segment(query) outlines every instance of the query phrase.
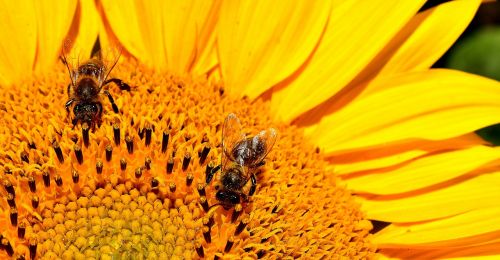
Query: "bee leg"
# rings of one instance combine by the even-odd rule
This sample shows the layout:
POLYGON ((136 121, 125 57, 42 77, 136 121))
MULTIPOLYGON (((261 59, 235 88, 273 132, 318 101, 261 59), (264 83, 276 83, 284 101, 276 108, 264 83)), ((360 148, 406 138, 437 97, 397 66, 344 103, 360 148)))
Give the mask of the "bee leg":
POLYGON ((255 167, 260 167, 265 165, 265 160, 262 160, 262 161, 258 163, 255 167))
POLYGON ((78 120, 79 119, 76 118, 72 119, 72 123, 73 125, 72 129, 76 128, 74 127, 78 124, 78 120))
POLYGON ((251 180, 251 185, 248 196, 252 196, 255 193, 256 189, 257 180, 256 179, 255 174, 252 174, 250 178, 251 180))
POLYGON ((251 201, 249 200, 249 196, 252 196, 250 195, 247 196, 246 194, 239 192, 241 193, 238 193, 241 198, 243 202, 247 202, 251 201))
POLYGON ((69 108, 74 101, 75 100, 71 99, 67 101, 65 105, 66 111, 67 109, 68 115, 70 113, 69 108))
POLYGON ((114 101, 114 100, 112 96, 109 92, 110 91, 104 90, 104 93, 108 98, 112 106, 113 110, 115 113, 119 113, 119 110, 117 106, 114 101))
POLYGON ((218 165, 212 169, 207 175, 206 178, 206 182, 207 184, 210 183, 215 173, 219 171, 220 168, 221 170, 221 166, 219 165, 218 165))
POLYGON ((106 85, 112 82, 116 84, 120 89, 121 90, 125 90, 130 91, 131 89, 129 85, 121 80, 121 79, 116 78, 112 78, 107 80, 106 80, 103 85, 106 85))

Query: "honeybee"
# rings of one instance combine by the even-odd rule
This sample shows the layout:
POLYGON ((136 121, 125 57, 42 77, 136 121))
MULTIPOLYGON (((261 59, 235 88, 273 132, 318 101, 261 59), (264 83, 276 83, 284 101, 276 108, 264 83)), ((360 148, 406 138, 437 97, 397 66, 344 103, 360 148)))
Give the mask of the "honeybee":
MULTIPOLYGON (((121 55, 120 51, 114 50, 106 54, 113 56, 108 59, 104 59, 100 47, 99 38, 98 38, 94 45, 90 59, 80 62, 79 58, 73 58, 68 61, 68 56, 70 48, 70 44, 66 42, 61 53, 61 58, 68 70, 71 81, 68 85, 67 90, 69 100, 64 104, 69 116, 70 114, 70 108, 73 104, 73 110, 74 118, 72 119, 73 127, 80 122, 87 123, 90 128, 95 129, 95 126, 101 124, 101 118, 103 107, 99 95, 103 87, 111 83, 118 85, 121 90, 130 90, 130 86, 120 79, 114 78, 107 79, 110 73, 117 63, 121 55)), ((103 91, 109 100, 115 113, 119 113, 118 108, 114 101, 114 99, 107 89, 103 91)))
POLYGON ((259 167, 263 165, 263 160, 271 150, 277 138, 277 132, 273 127, 262 131, 252 137, 248 137, 243 133, 240 121, 236 115, 231 113, 225 119, 222 131, 222 146, 223 150, 221 167, 216 168, 208 174, 206 182, 209 183, 217 171, 221 168, 220 184, 215 187, 220 186, 216 194, 216 198, 226 210, 241 202, 248 202, 248 197, 255 193, 257 181, 255 175, 259 167), (250 179, 251 185, 248 194, 243 193, 243 189, 250 179))

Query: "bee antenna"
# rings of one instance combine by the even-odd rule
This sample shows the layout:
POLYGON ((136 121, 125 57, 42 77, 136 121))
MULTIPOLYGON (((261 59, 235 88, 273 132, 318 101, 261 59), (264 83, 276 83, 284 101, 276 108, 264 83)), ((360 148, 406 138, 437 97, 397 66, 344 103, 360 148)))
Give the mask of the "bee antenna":
POLYGON ((71 82, 74 87, 75 85, 74 74, 69 65, 65 52, 67 51, 69 52, 70 47, 69 45, 71 44, 70 41, 66 41, 63 45, 63 46, 60 57, 63 63, 66 67, 70 76, 71 82))

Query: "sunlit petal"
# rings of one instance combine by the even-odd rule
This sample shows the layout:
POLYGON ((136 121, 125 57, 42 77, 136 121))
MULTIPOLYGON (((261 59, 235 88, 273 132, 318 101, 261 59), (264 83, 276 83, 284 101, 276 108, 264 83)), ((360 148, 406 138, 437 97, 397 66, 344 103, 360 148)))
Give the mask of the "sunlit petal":
POLYGON ((330 1, 317 1, 311 2, 297 1, 227 1, 223 3, 218 33, 218 39, 219 53, 222 71, 227 87, 237 89, 238 93, 254 98, 275 84, 284 79, 295 71, 306 59, 310 55, 326 25, 327 19, 330 12, 330 1))
POLYGON ((383 2, 375 1, 344 1, 342 4, 333 9, 326 31, 317 49, 306 66, 301 69, 289 84, 273 93, 272 106, 277 116, 284 121, 291 121, 302 113, 312 108, 326 100, 342 89, 350 81, 364 68, 417 11, 424 1, 387 1, 383 2), (352 25, 356 25, 354 31, 352 25))
POLYGON ((0 2, 0 17, 2 17, 2 21, 0 24, 0 36, 2 40, 0 43, 0 85, 9 85, 25 77, 31 73, 35 59, 37 42, 37 26, 36 11, 32 1, 22 1, 4 1, 0 2))
MULTIPOLYGON (((450 1, 416 15, 397 33, 356 77, 338 93, 314 108, 301 115, 294 123, 298 125, 313 127, 326 115, 331 114, 345 106, 354 99, 378 90, 371 84, 366 84, 374 78, 389 77, 395 74, 426 69, 432 65, 451 45, 466 27, 477 9, 479 1, 450 1)), ((377 85, 382 88, 385 86, 377 85)))
POLYGON ((126 49, 130 53, 148 65, 161 70, 168 70, 179 73, 184 73, 190 70, 197 56, 202 54, 207 47, 210 52, 209 42, 211 38, 210 34, 214 29, 218 12, 219 1, 200 1, 194 4, 197 1, 123 1, 119 5, 111 1, 103 1, 103 9, 113 32, 126 49))
POLYGON ((345 175, 374 170, 386 167, 395 166, 400 163, 428 154, 443 151, 468 148, 474 146, 487 144, 488 143, 473 133, 462 136, 439 141, 421 140, 405 140, 400 143, 383 145, 371 148, 367 148, 361 147, 360 149, 344 153, 341 152, 328 154, 328 159, 332 164, 336 174, 341 175, 345 175))
POLYGON ((426 247, 440 246, 440 244, 445 243, 449 246, 465 246, 497 238, 500 234, 500 207, 492 207, 490 208, 483 208, 464 213, 456 216, 430 222, 410 225, 392 225, 377 233, 374 238, 377 243, 383 247, 407 245, 426 247))
POLYGON ((421 194, 409 194, 401 198, 392 199, 390 198, 378 197, 367 199, 359 199, 362 204, 362 208, 366 211, 369 218, 389 222, 414 222, 440 218, 454 215, 482 208, 497 206, 500 199, 500 173, 496 173, 484 174, 456 184, 429 192, 421 194))
POLYGON ((483 166, 493 167, 494 166, 500 166, 500 149, 492 148, 485 146, 478 146, 467 149, 448 152, 423 157, 403 164, 398 167, 391 167, 386 170, 382 170, 351 179, 347 180, 348 187, 356 192, 368 193, 382 195, 395 194, 407 192, 424 188, 453 179, 471 172, 483 166))
MULTIPOLYGON (((74 19, 79 19, 79 17, 74 15, 77 9, 77 0, 72 0, 70 1, 35 1, 34 0, 37 20, 37 42, 36 71, 45 71, 50 70, 52 65, 56 62, 60 54, 61 48, 65 39, 68 34, 71 25, 74 19)), ((83 34, 87 32, 82 32, 83 34)))
POLYGON ((451 1, 438 6, 422 13, 418 15, 413 19, 402 30, 389 46, 402 40, 405 35, 411 34, 408 38, 404 39, 404 43, 398 43, 399 47, 397 50, 391 50, 392 57, 387 61, 382 69, 379 73, 387 75, 410 71, 427 69, 447 51, 469 24, 480 4, 480 0, 461 0, 459 1, 451 1))
POLYGON ((80 57, 86 58, 90 57, 94 44, 99 34, 102 49, 107 49, 108 44, 103 43, 106 39, 106 34, 99 31, 104 28, 94 0, 80 0, 79 5, 79 9, 77 12, 78 23, 76 28, 69 33, 68 39, 74 39, 72 43, 73 47, 71 51, 71 57, 80 57))
POLYGON ((419 138, 434 140, 445 139, 465 134, 480 128, 497 123, 500 117, 500 84, 495 81, 456 71, 442 70, 432 70, 423 72, 418 72, 373 82, 373 84, 384 85, 384 89, 366 97, 355 101, 343 109, 325 118, 315 130, 311 137, 315 143, 324 147, 326 152, 338 151, 378 145, 406 139, 419 138))
POLYGON ((448 247, 436 249, 434 248, 430 249, 410 248, 381 248, 381 254, 399 259, 413 259, 417 258, 424 259, 451 259, 456 260, 461 259, 465 260, 480 259, 498 259, 498 255, 500 255, 500 241, 497 239, 487 243, 478 245, 473 245, 459 248, 455 247, 448 247))

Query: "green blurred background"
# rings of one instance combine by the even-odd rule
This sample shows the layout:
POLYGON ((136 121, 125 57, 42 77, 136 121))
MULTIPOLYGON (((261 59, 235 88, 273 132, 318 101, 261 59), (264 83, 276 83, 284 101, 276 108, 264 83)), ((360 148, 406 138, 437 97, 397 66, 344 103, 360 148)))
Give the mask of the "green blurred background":
MULTIPOLYGON (((433 67, 438 68, 450 68, 464 71, 484 76, 500 81, 500 2, 491 2, 482 4, 472 22, 456 43, 453 46, 433 67)), ((496 145, 500 145, 500 124, 480 129, 476 133, 496 145)), ((428 1, 422 9, 424 10, 447 1, 428 1)))

